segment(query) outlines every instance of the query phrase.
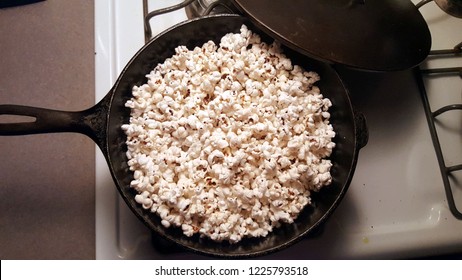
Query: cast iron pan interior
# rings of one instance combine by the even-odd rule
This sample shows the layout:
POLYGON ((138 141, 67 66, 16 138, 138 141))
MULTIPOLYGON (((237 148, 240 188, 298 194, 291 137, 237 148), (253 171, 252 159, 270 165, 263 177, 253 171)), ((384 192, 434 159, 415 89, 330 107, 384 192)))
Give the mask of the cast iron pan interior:
MULTIPOLYGON (((121 129, 121 125, 129 122, 130 110, 124 106, 125 102, 131 98, 131 90, 134 85, 141 85, 147 81, 145 75, 151 71, 155 66, 174 54, 174 48, 180 45, 185 45, 189 48, 200 46, 208 40, 212 40, 218 43, 220 38, 228 32, 239 32, 241 25, 245 23, 253 31, 258 30, 246 18, 234 15, 220 15, 191 20, 187 23, 180 24, 154 38, 138 52, 124 70, 108 96, 112 95, 112 100, 110 104, 107 132, 107 149, 103 145, 103 152, 106 154, 111 172, 122 197, 138 217, 153 231, 169 240, 193 251, 209 255, 229 257, 245 257, 261 255, 284 248, 304 236, 325 221, 343 197, 352 177, 356 163, 359 146, 355 118, 348 94, 341 80, 333 69, 326 64, 315 61, 293 52, 289 51, 293 62, 308 69, 317 71, 321 76, 321 80, 318 85, 324 95, 332 100, 331 121, 337 134, 335 141, 337 145, 331 157, 334 164, 332 171, 333 181, 332 185, 313 195, 313 206, 305 209, 293 224, 282 226, 264 238, 247 238, 237 244, 230 244, 226 242, 219 243, 195 236, 191 238, 184 236, 180 230, 172 227, 167 229, 162 226, 157 215, 143 209, 134 199, 135 191, 129 187, 132 176, 128 168, 126 154, 125 135, 121 129)), ((273 41, 263 36, 268 43, 273 41)))

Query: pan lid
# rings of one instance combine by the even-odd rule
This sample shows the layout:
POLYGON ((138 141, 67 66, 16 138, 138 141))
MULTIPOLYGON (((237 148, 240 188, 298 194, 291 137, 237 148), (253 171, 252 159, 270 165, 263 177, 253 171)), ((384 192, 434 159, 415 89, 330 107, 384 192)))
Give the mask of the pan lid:
POLYGON ((307 56, 330 63, 334 63, 365 70, 382 71, 403 70, 416 66, 426 58, 430 50, 431 44, 431 35, 425 20, 411 1, 394 0, 273 0, 234 0, 235 6, 265 32, 282 43, 307 56))

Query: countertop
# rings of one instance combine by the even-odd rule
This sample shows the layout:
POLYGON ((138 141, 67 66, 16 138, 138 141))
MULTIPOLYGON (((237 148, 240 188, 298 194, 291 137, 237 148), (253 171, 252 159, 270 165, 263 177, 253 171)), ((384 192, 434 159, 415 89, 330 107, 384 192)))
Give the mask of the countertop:
MULTIPOLYGON (((22 136, 0 136, 0 259, 95 259, 95 144, 86 136, 74 133, 56 133, 22 136)), ((90 107, 95 104, 94 89, 94 1, 68 1, 48 0, 43 2, 22 6, 0 9, 0 104, 16 104, 71 111, 79 111, 90 107)), ((10 121, 6 116, 0 116, 0 122, 10 121)))

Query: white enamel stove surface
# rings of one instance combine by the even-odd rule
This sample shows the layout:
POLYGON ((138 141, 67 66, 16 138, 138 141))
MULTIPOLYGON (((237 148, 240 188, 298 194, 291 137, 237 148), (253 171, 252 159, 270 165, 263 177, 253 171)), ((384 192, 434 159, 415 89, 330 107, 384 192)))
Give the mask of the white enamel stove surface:
MULTIPOLYGON (((448 209, 442 181, 421 100, 410 71, 406 71, 382 75, 367 73, 354 73, 347 71, 344 78, 349 85, 356 108, 366 115, 370 136, 369 143, 360 152, 355 175, 345 198, 317 237, 304 240, 283 251, 267 256, 267 258, 333 259, 354 258, 404 258, 462 252, 462 221, 454 218, 448 209)), ((189 259, 205 257, 188 252, 160 253, 151 244, 151 233, 131 212, 119 196, 102 153, 97 148, 96 155, 96 259, 165 259, 174 258, 189 259)), ((115 82, 120 72, 129 60, 144 44, 142 1, 121 1, 101 0, 95 3, 96 100, 101 100, 115 82)), ((429 24, 433 39, 433 49, 452 48, 462 40, 462 20, 451 17, 442 12, 433 2, 423 7, 421 11, 429 24)), ((442 127, 441 141, 448 165, 462 163, 462 115, 451 113, 442 127)), ((444 105, 448 102, 462 103, 462 79, 455 77, 446 77, 441 79, 426 79, 430 102, 434 106, 444 105), (432 95, 433 90, 440 92, 432 95)), ((177 23, 186 19, 184 9, 150 20, 154 35, 177 23)), ((435 66, 462 66, 462 57, 451 60, 444 59, 430 62, 435 66)), ((182 1, 157 1, 149 0, 149 10, 165 7, 182 1)), ((459 185, 454 195, 462 210, 462 180, 459 173, 454 181, 459 185)))

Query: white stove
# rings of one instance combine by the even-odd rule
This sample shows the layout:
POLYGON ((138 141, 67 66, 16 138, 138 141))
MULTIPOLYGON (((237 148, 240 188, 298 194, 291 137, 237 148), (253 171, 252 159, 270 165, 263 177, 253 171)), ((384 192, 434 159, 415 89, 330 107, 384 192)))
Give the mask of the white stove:
MULTIPOLYGON (((387 73, 368 73, 341 69, 342 76, 349 88, 354 106, 366 116, 369 130, 369 143, 360 151, 357 168, 346 196, 332 216, 317 235, 303 240, 284 250, 264 257, 274 259, 315 259, 416 258, 434 255, 462 253, 462 220, 455 217, 449 208, 444 186, 420 92, 412 70, 387 73)), ((168 244, 154 242, 151 233, 131 212, 119 196, 102 153, 96 148, 96 259, 200 259, 208 257, 176 249, 168 244)), ((125 1, 95 0, 96 101, 102 99, 115 82, 120 72, 129 60, 145 43, 144 24, 143 20, 145 12, 173 5, 184 1, 151 0, 125 1)), ((448 15, 438 8, 434 2, 419 8, 430 28, 432 35, 432 50, 451 49, 462 41, 462 20, 448 15)), ((435 124, 446 166, 456 166, 462 164, 462 110, 453 110, 438 116, 435 124)), ((428 74, 423 76, 431 111, 450 104, 462 104, 462 75, 428 74)), ((177 23, 187 19, 185 8, 174 12, 154 17, 149 21, 154 35, 177 23)), ((421 69, 462 66, 462 55, 450 55, 437 58, 430 58, 421 65, 421 69)), ((452 172, 449 181, 456 207, 462 212, 462 170, 452 172)))

